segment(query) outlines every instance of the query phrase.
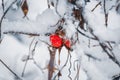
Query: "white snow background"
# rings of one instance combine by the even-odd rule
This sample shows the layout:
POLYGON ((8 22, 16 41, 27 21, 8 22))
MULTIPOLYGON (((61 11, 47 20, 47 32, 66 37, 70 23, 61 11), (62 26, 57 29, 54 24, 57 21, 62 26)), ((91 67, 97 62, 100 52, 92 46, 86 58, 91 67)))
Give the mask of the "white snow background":
MULTIPOLYGON (((32 37, 25 35, 20 35, 2 34, 3 39, 0 45, 0 59, 2 59, 14 72, 20 76, 22 72, 25 62, 22 61, 22 58, 29 54, 29 46, 33 38, 35 38, 34 44, 37 40, 39 41, 36 48, 34 57, 38 65, 42 68, 46 68, 48 63, 49 63, 49 52, 46 44, 40 41, 41 40, 48 42, 50 44, 49 40, 49 36, 45 36, 42 34, 49 33, 53 33, 56 29, 56 27, 51 27, 53 26, 57 23, 60 18, 60 17, 65 15, 66 19, 68 17, 64 14, 67 12, 69 13, 69 9, 71 9, 66 6, 71 4, 67 4, 66 0, 59 0, 58 4, 58 10, 59 16, 56 12, 54 6, 50 9, 48 9, 48 7, 47 0, 27 0, 29 7, 29 11, 27 15, 29 19, 28 21, 26 18, 21 18, 24 16, 23 13, 20 8, 19 9, 15 3, 5 17, 2 24, 2 32, 12 31, 21 32, 33 33, 37 34, 41 34, 42 35, 38 37, 32 37)), ((99 46, 93 47, 92 45, 96 45, 100 44, 96 41, 92 40, 91 41, 91 47, 88 47, 88 38, 84 37, 81 35, 79 35, 80 44, 76 44, 73 48, 73 52, 71 52, 72 56, 72 62, 75 60, 79 59, 80 61, 80 76, 79 80, 112 80, 112 76, 120 73, 120 67, 119 67, 113 62, 109 58, 102 50, 99 46), (89 54, 95 57, 100 60, 95 60, 91 58, 89 59, 85 54, 89 54)), ((93 0, 90 1, 92 2, 87 3, 87 6, 85 6, 85 17, 89 22, 90 27, 94 30, 94 34, 98 37, 101 42, 109 41, 113 41, 117 43, 113 46, 113 51, 115 55, 119 62, 120 62, 120 35, 119 37, 120 31, 120 14, 116 13, 113 8, 113 10, 107 11, 109 12, 108 23, 108 27, 106 28, 104 21, 104 16, 103 11, 102 11, 100 6, 97 7, 94 12, 90 12, 95 6, 98 2, 98 1, 102 1, 104 0, 99 0, 97 1, 93 0)), ((24 80, 47 80, 47 69, 43 69, 44 73, 36 66, 35 67, 34 62, 29 60, 25 71, 25 77, 20 77, 24 80)), ((0 80, 15 80, 14 76, 1 62, 0 65, 0 80)), ((67 16, 69 17, 67 22, 68 26, 68 27, 65 28, 67 32, 67 37, 71 37, 75 31, 75 25, 71 23, 71 17, 67 16)), ((67 55, 67 49, 63 46, 61 53, 61 66, 65 63, 67 55)), ((64 70, 63 68, 62 75, 59 80, 69 80, 67 67, 69 67, 69 63, 64 70)), ((3 0, 6 5, 6 7, 5 8, 10 5, 10 3, 15 0, 3 0)), ((0 0, 0 17, 1 17, 3 13, 1 3, 2 5, 2 0, 0 0)), ((117 0, 111 0, 113 1, 109 2, 108 9, 109 10, 110 6, 117 3, 113 2, 117 0)), ((75 76, 76 72, 72 69, 71 77, 73 78, 75 76)), ((78 0, 78 5, 80 4, 84 5, 86 3, 82 3, 83 0, 78 0)), ((49 0, 52 1, 56 4, 56 0, 49 0)), ((57 58, 58 56, 58 51, 56 56, 57 58)), ((57 59, 56 57, 56 61, 57 63, 57 59)), ((32 47, 34 46, 33 44, 32 47)))

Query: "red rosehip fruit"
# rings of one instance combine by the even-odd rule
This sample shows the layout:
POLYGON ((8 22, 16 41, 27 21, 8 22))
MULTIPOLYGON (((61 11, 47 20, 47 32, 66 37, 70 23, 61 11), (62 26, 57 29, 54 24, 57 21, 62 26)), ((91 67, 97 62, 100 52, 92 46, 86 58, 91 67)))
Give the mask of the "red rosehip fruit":
POLYGON ((70 49, 71 48, 71 44, 70 40, 65 40, 64 43, 65 46, 70 49))
POLYGON ((57 35, 56 34, 52 34, 51 36, 50 34, 50 41, 52 46, 56 48, 58 48, 62 46, 62 38, 61 38, 57 35))

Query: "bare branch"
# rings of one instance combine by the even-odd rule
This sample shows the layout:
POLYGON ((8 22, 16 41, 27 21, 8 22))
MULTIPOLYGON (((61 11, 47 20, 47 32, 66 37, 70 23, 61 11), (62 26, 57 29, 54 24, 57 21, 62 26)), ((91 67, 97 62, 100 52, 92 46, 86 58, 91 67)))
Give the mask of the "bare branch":
MULTIPOLYGON (((77 63, 77 72, 75 77, 74 80, 79 80, 79 76, 80 70, 80 64, 82 64, 78 61, 80 60, 76 61, 77 63)), ((75 66, 75 65, 74 64, 74 66, 75 66)))
POLYGON ((93 12, 100 4, 101 6, 101 1, 90 11, 93 12))
POLYGON ((105 19, 105 24, 107 28, 108 22, 107 24, 108 20, 108 14, 106 10, 106 0, 104 0, 103 7, 104 7, 104 11, 105 19))
POLYGON ((49 7, 50 9, 50 4, 49 0, 47 0, 48 9, 49 7))
POLYGON ((22 76, 23 78, 27 64, 31 53, 30 50, 33 43, 35 39, 35 37, 34 37, 30 44, 29 49, 29 53, 26 61, 23 69, 21 77, 22 76))
MULTIPOLYGON (((83 36, 89 39, 94 40, 98 40, 94 37, 91 37, 86 34, 82 32, 77 28, 76 27, 77 32, 81 34, 83 36)), ((115 41, 104 41, 107 43, 111 43, 115 44, 115 41)))
POLYGON ((53 80, 55 80, 59 73, 60 72, 65 68, 69 60, 69 58, 70 54, 68 52, 67 58, 64 65, 62 67, 56 75, 54 76, 53 80))
POLYGON ((90 29, 91 32, 90 33, 96 38, 99 43, 99 44, 103 50, 108 56, 112 61, 118 65, 118 67, 120 67, 120 63, 114 55, 114 54, 111 50, 111 48, 110 50, 108 46, 107 48, 107 45, 103 43, 101 43, 98 37, 93 33, 91 28, 90 27, 91 31, 90 29))
POLYGON ((118 74, 113 76, 112 79, 113 80, 119 80, 120 78, 120 73, 118 74))
POLYGON ((12 73, 16 78, 17 79, 23 80, 15 73, 15 72, 8 67, 8 65, 6 65, 0 58, 0 62, 12 73))
POLYGON ((4 0, 2 0, 2 4, 3 14, 4 12, 4 8, 5 8, 4 4, 4 0))
POLYGON ((55 10, 59 17, 61 17, 61 16, 58 11, 57 9, 58 7, 59 0, 56 0, 56 5, 55 10))
POLYGON ((10 5, 5 11, 0 20, 0 40, 1 38, 1 33, 2 29, 1 31, 2 23, 2 22, 5 16, 14 3, 18 1, 16 0, 14 1, 10 4, 10 5))
POLYGON ((97 58, 94 56, 87 53, 84 54, 90 58, 91 58, 95 60, 101 61, 101 59, 97 58))
POLYGON ((93 37, 91 37, 82 32, 77 28, 76 27, 77 32, 86 37, 93 40, 97 40, 93 37))
POLYGON ((42 67, 38 65, 34 58, 33 59, 32 58, 33 62, 38 69, 43 73, 44 73, 43 68, 40 68, 42 67))
POLYGON ((32 36, 41 36, 38 34, 33 33, 21 32, 9 31, 7 32, 3 32, 3 34, 22 34, 32 36))
POLYGON ((68 69, 69 73, 68 76, 70 80, 72 80, 71 75, 70 77, 71 73, 71 69, 72 65, 71 60, 72 57, 69 50, 68 49, 68 54, 70 54, 70 56, 69 61, 70 65, 68 69))
POLYGON ((10 31, 6 32, 3 32, 3 34, 22 34, 32 36, 48 36, 52 33, 40 34, 34 33, 22 32, 10 31))

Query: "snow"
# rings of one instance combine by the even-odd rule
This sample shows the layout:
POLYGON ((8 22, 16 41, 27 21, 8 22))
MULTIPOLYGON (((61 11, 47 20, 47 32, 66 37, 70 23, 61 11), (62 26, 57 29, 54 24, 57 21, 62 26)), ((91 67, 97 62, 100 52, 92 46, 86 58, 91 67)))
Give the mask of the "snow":
POLYGON ((67 10, 67 1, 63 0, 58 0, 57 10, 60 15, 60 16, 64 16, 67 10))
MULTIPOLYGON (((52 2, 56 5, 51 8, 48 8, 47 0, 43 1, 44 0, 27 0, 28 6, 29 8, 27 16, 29 19, 22 17, 24 16, 21 7, 18 3, 15 3, 9 11, 3 20, 2 25, 2 39, 3 39, 0 45, 0 59, 4 61, 9 67, 12 70, 22 79, 25 80, 48 80, 48 66, 50 58, 50 56, 48 48, 48 44, 51 45, 50 41, 49 40, 49 36, 44 35, 47 33, 55 33, 56 30, 59 26, 63 26, 63 30, 64 28, 66 32, 65 38, 69 39, 74 42, 77 38, 77 36, 79 41, 74 44, 73 43, 72 50, 74 50, 69 53, 68 53, 68 49, 63 45, 60 55, 61 64, 59 65, 58 66, 59 51, 57 50, 55 57, 55 68, 60 69, 62 68, 65 63, 67 59, 68 54, 72 54, 71 55, 71 63, 69 61, 63 70, 61 71, 62 75, 59 80, 69 80, 69 75, 74 80, 75 76, 76 76, 77 70, 74 70, 74 68, 77 69, 77 64, 79 64, 80 65, 79 80, 112 80, 112 76, 119 74, 120 70, 120 67, 111 60, 108 55, 104 52, 99 44, 99 42, 103 43, 110 47, 111 50, 118 61, 120 62, 120 35, 119 37, 120 31, 120 22, 119 24, 120 19, 120 15, 116 12, 114 8, 112 10, 111 7, 115 5, 116 5, 116 0, 107 0, 106 3, 107 3, 106 8, 108 15, 108 25, 106 28, 105 23, 105 18, 103 10, 103 0, 92 0, 85 5, 85 4, 84 0, 77 0, 76 4, 78 5, 76 6, 71 4, 64 0, 50 0, 49 4, 52 2), (72 8, 75 7, 79 7, 82 6, 84 10, 83 13, 85 20, 87 20, 88 24, 85 28, 90 28, 93 30, 93 34, 98 37, 99 41, 95 40, 89 39, 79 33, 76 35, 76 28, 78 27, 79 21, 75 20, 75 19, 72 14, 72 8), (3 34, 3 32, 11 32, 9 31, 17 32, 30 33, 34 34, 38 34, 41 36, 33 36, 21 34, 3 34), (36 63, 32 60, 28 60, 28 62, 25 71, 24 77, 21 77, 26 60, 29 54, 30 54, 30 58, 34 57, 34 59, 36 63), (102 6, 99 5, 93 12, 91 10, 95 7, 98 2, 98 1, 102 1, 102 6), (35 51, 33 51, 36 41, 38 41, 38 44, 36 46, 35 51), (60 22, 61 18, 65 18, 65 22, 60 22), (70 63, 71 64, 72 64, 70 71, 71 69, 71 75, 69 71, 70 63), (107 41, 114 42, 109 44, 105 42, 107 41), (76 60, 78 61, 78 63, 74 64, 75 59, 76 60), (34 56, 33 57, 32 55, 32 51, 34 52, 34 56), (31 41, 33 41, 32 45, 31 41), (111 44, 112 48, 110 46, 111 44)), ((15 80, 15 76, 0 62, 0 80, 15 80)), ((7 8, 13 0, 4 0, 5 2, 5 9, 8 9, 7 8)), ((80 29, 82 32, 89 36, 95 37, 88 31, 90 30, 86 31, 86 32, 80 29)), ((0 6, 0 17, 1 17, 3 13, 1 4, 0 6)), ((54 76, 59 72, 56 69, 53 75, 54 76)), ((2 3, 0 0, 0 4, 2 3)), ((19 3, 20 0, 18 0, 19 3)), ((70 60, 70 56, 69 59, 70 60)))
POLYGON ((23 19, 19 20, 16 22, 17 21, 12 21, 12 22, 7 20, 4 22, 2 28, 3 26, 3 30, 4 32, 13 31, 22 32, 27 31, 25 32, 33 33, 37 32, 37 34, 44 34, 45 32, 50 33, 48 32, 55 30, 53 29, 54 27, 51 29, 52 26, 58 22, 59 18, 54 12, 54 10, 50 9, 46 9, 39 17, 39 14, 36 21, 32 21, 24 20, 23 19))
POLYGON ((37 16, 42 13, 46 8, 47 10, 47 0, 43 1, 44 0, 27 0, 27 1, 29 5, 29 11, 27 16, 32 20, 36 20, 37 16))

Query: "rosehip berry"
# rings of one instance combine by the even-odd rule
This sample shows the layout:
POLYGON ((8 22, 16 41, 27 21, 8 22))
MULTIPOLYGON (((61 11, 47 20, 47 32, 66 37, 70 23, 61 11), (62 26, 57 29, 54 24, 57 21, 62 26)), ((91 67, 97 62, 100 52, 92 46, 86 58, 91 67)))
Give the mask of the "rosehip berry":
POLYGON ((71 48, 71 45, 70 40, 66 40, 65 39, 64 44, 67 48, 71 48))
POLYGON ((62 38, 61 38, 57 35, 56 34, 52 34, 51 36, 50 34, 50 41, 52 46, 56 48, 58 48, 62 46, 62 38))

